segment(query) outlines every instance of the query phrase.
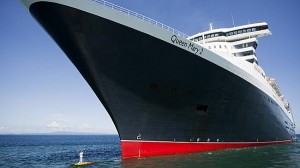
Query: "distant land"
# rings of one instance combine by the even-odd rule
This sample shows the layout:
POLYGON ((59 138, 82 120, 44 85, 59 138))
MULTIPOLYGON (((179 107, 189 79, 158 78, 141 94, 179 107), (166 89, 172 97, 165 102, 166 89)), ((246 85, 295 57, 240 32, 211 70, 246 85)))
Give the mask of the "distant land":
MULTIPOLYGON (((118 136, 118 134, 109 134, 105 133, 89 132, 72 132, 60 131, 56 131, 58 132, 42 133, 22 133, 16 134, 18 133, 12 134, 14 133, 6 134, 0 134, 0 136, 3 135, 114 135, 118 136)), ((296 134, 296 135, 299 139, 300 135, 300 134, 296 134)))
POLYGON ((12 134, 14 133, 8 134, 0 134, 1 135, 118 135, 116 134, 108 134, 93 132, 72 132, 60 131, 56 131, 58 132, 42 133, 28 133, 12 134))

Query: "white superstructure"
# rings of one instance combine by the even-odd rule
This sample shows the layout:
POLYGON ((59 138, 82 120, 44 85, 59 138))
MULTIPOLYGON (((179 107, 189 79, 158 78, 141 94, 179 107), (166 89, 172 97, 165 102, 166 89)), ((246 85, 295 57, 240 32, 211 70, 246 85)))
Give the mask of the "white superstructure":
POLYGON ((258 61, 256 54, 256 49, 258 45, 258 41, 257 38, 270 35, 272 34, 268 28, 268 24, 264 22, 258 23, 245 25, 229 28, 213 29, 213 25, 211 22, 209 25, 209 30, 204 32, 198 33, 194 35, 189 37, 188 39, 201 46, 209 50, 226 59, 230 62, 234 64, 250 74, 260 81, 261 84, 265 85, 264 88, 269 88, 266 90, 272 90, 273 92, 271 97, 275 99, 288 117, 293 121, 292 113, 289 104, 285 98, 276 82, 275 78, 267 77, 263 69, 259 66, 258 61))
POLYGON ((235 57, 236 59, 248 61, 250 63, 255 64, 256 68, 261 74, 261 75, 265 76, 264 71, 258 65, 256 54, 256 49, 258 45, 257 38, 264 36, 271 35, 271 33, 268 29, 267 23, 259 23, 246 25, 230 28, 217 29, 213 29, 212 23, 210 23, 210 30, 208 31, 199 33, 189 37, 189 40, 193 41, 198 44, 203 46, 208 49, 218 54, 222 55, 226 57, 235 57))

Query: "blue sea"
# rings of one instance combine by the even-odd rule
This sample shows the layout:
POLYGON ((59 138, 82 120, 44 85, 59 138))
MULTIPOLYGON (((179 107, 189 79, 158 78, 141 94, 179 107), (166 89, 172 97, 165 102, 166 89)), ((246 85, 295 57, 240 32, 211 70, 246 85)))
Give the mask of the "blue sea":
MULTIPOLYGON (((155 167, 187 167, 220 168, 233 168, 237 167, 243 168, 247 167, 260 168, 300 168, 300 142, 282 145, 278 145, 237 149, 231 149, 219 151, 203 152, 190 154, 163 156, 145 158, 121 159, 121 154, 120 143, 117 135, 0 135, 0 167, 53 167, 57 168, 64 167, 76 167, 71 164, 79 162, 79 154, 80 150, 84 150, 84 161, 96 162, 95 164, 84 167, 155 167)), ((297 139, 300 139, 299 134, 297 139)))

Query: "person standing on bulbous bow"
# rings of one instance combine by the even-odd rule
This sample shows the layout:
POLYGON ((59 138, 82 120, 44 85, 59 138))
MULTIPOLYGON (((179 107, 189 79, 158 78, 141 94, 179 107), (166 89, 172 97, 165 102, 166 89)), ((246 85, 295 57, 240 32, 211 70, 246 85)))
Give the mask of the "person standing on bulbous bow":
POLYGON ((83 151, 81 150, 79 154, 80 159, 79 162, 80 163, 84 162, 83 161, 83 151))

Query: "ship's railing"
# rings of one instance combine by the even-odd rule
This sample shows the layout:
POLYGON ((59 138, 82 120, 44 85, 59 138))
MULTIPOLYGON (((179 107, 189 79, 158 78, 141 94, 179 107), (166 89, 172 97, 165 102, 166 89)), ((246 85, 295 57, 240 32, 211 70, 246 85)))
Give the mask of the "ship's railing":
POLYGON ((129 15, 136 17, 144 21, 155 25, 173 33, 183 37, 186 38, 190 37, 184 33, 164 24, 159 22, 155 20, 140 14, 125 8, 114 4, 103 0, 90 0, 92 1, 114 10, 116 10, 126 14, 129 15))

